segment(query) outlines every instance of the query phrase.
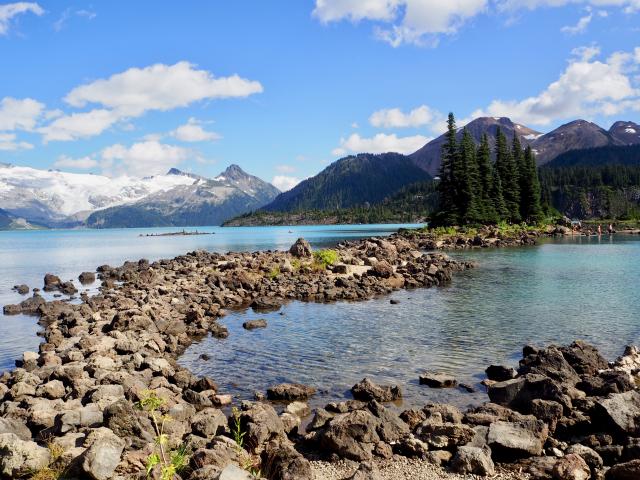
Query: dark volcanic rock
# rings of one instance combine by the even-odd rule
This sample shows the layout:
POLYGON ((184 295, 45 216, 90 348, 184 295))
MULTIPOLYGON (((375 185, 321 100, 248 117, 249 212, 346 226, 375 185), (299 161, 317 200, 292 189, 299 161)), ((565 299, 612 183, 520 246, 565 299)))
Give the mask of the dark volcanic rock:
POLYGON ((267 398, 270 400, 285 400, 289 401, 298 400, 305 400, 316 393, 316 388, 300 384, 284 383, 269 388, 267 391, 267 398))
POLYGON ((248 321, 243 323, 243 328, 247 330, 251 330, 259 328, 266 328, 267 326, 267 321, 263 319, 256 319, 258 320, 254 320, 248 321))
POLYGON ((83 284, 90 284, 96 281, 96 274, 93 272, 83 272, 79 275, 78 280, 83 284))
POLYGON ((23 284, 19 285, 15 285, 13 288, 16 292, 22 295, 24 295, 28 294, 30 290, 28 286, 29 285, 23 284))
POLYGON ((516 376, 517 372, 513 368, 500 365, 490 365, 485 371, 488 379, 499 382, 508 380, 512 379, 516 376))
POLYGON ((427 372, 419 376, 420 384, 426 385, 432 388, 452 388, 457 385, 457 381, 454 377, 450 375, 445 373, 435 372, 427 372))
POLYGON ((290 247, 289 252, 292 256, 299 258, 308 258, 312 257, 312 251, 309 242, 302 238, 300 238, 290 247))
POLYGON ((376 384, 368 378, 364 378, 363 380, 353 386, 351 390, 354 399, 365 401, 375 400, 379 402, 388 402, 397 400, 403 397, 399 386, 380 386, 376 384))

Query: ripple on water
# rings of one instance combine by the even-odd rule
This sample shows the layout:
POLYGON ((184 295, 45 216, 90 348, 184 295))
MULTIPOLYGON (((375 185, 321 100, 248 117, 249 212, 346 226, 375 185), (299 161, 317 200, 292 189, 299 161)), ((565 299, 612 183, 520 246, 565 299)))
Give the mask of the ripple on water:
POLYGON ((380 383, 399 384, 403 389, 405 406, 419 405, 429 401, 448 401, 464 406, 482 401, 486 398, 479 383, 488 364, 503 363, 516 366, 523 344, 567 343, 579 337, 597 345, 607 357, 613 358, 622 352, 624 345, 640 341, 640 324, 637 320, 640 303, 635 286, 640 284, 640 240, 636 237, 619 237, 613 242, 571 240, 550 242, 534 248, 474 251, 454 254, 478 262, 480 267, 456 276, 448 287, 395 292, 390 296, 363 302, 342 302, 330 304, 290 302, 279 312, 256 314, 250 310, 230 312, 222 321, 229 329, 230 337, 223 340, 207 338, 191 346, 179 361, 197 374, 213 376, 223 390, 240 398, 252 398, 254 392, 280 382, 298 382, 316 386, 321 392, 312 400, 315 405, 346 398, 350 387, 367 375, 380 383), (434 390, 419 385, 417 379, 423 370, 436 370, 454 374, 461 382, 475 385, 479 393, 470 394, 455 390, 434 390), (244 331, 242 322, 263 317, 269 322, 266 329, 244 331), (203 352, 212 357, 207 361, 197 359, 203 352), (389 298, 400 300, 398 305, 390 305, 389 298))

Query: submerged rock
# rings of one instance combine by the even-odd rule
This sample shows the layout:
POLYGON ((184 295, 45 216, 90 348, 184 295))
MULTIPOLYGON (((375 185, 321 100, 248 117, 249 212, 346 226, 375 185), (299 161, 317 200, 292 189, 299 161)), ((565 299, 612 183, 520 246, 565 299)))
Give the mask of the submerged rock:
POLYGON ((374 400, 380 402, 388 402, 397 400, 403 397, 399 386, 380 386, 376 384, 368 378, 364 378, 363 380, 353 386, 351 390, 354 399, 358 400, 367 401, 374 400))
POLYGON ((306 400, 311 396, 315 394, 317 390, 313 387, 300 384, 283 383, 269 388, 267 391, 267 398, 270 400, 285 400, 289 401, 300 400, 306 400))

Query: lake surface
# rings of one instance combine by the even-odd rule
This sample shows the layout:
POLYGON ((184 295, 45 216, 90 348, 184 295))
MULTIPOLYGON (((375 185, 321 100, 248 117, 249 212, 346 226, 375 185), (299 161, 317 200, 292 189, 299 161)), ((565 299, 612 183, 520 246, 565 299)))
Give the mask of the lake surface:
MULTIPOLYGON (((440 288, 407 290, 365 302, 322 304, 290 302, 278 312, 257 315, 250 310, 230 312, 222 321, 229 328, 230 336, 224 340, 207 338, 191 346, 180 361, 196 373, 211 375, 224 391, 246 400, 271 385, 286 381, 313 385, 321 390, 311 403, 318 405, 348 397, 348 388, 367 375, 379 383, 400 384, 405 395, 404 406, 421 405, 428 401, 448 401, 464 406, 486 399, 479 382, 487 365, 495 363, 517 364, 523 344, 567 343, 579 337, 596 344, 610 360, 621 354, 626 344, 640 344, 640 237, 620 235, 547 241, 537 247, 512 249, 461 251, 451 255, 477 261, 478 268, 456 275, 451 285, 440 288), (478 392, 471 394, 456 390, 434 390, 418 385, 418 377, 425 370, 452 372, 460 381, 475 386, 478 392), (242 321, 265 317, 269 324, 267 329, 244 331, 242 321), (204 353, 211 357, 206 361, 198 358, 204 353), (391 297, 401 302, 391 306, 391 297)), ((221 252, 232 250, 286 249, 301 235, 315 246, 333 245, 341 239, 390 234, 400 226, 344 226, 244 228, 200 228, 215 235, 141 238, 140 234, 165 232, 176 229, 146 229, 59 231, 0 232, 0 304, 15 303, 22 298, 10 288, 18 282, 41 288, 45 272, 57 273, 63 279, 76 279, 79 273, 105 263, 115 265, 127 260, 167 258, 200 248, 221 252)), ((10 368, 24 350, 37 350, 39 328, 33 316, 0 317, 0 370, 10 368)))
MULTIPOLYGON (((64 280, 73 279, 79 288, 78 275, 84 271, 93 271, 101 264, 119 265, 127 260, 171 258, 198 249, 220 252, 248 250, 287 249, 299 237, 304 237, 315 246, 332 245, 343 239, 353 239, 376 235, 387 235, 401 228, 415 225, 353 225, 341 226, 329 225, 325 226, 238 228, 204 227, 188 228, 184 230, 214 233, 213 235, 148 237, 142 235, 180 231, 180 228, 80 230, 0 231, 0 306, 11 303, 17 303, 25 298, 10 290, 17 284, 26 284, 33 288, 42 288, 44 273, 54 273, 64 280)), ((41 339, 36 336, 39 329, 36 318, 24 316, 3 316, 0 309, 0 371, 13 367, 15 359, 27 350, 36 351, 41 339)), ((90 291, 97 291, 98 283, 88 287, 90 291)), ((42 293, 47 299, 53 296, 42 293)))
POLYGON ((196 373, 209 375, 219 383, 222 390, 247 399, 271 385, 282 382, 298 382, 315 386, 322 391, 311 401, 315 406, 349 397, 348 389, 366 375, 380 383, 400 385, 404 393, 404 406, 424 405, 427 401, 445 401, 465 406, 487 400, 480 382, 485 367, 495 362, 517 366, 523 344, 569 343, 575 339, 584 339, 596 345, 610 360, 622 353, 626 344, 640 344, 640 237, 620 236, 612 239, 607 236, 550 241, 533 248, 482 250, 454 253, 459 257, 478 261, 478 267, 455 277, 448 287, 395 292, 392 296, 358 303, 315 304, 295 302, 285 305, 280 312, 258 315, 251 311, 233 312, 222 320, 231 333, 226 340, 209 338, 191 346, 180 361, 196 373), (473 385, 478 392, 471 394, 456 389, 436 390, 418 385, 419 374, 426 370, 453 373, 459 381, 473 385), (242 322, 254 318, 267 318, 269 328, 251 331, 242 329, 242 322), (203 352, 211 357, 206 361, 198 358, 203 352), (401 302, 396 305, 389 304, 390 297, 401 302))

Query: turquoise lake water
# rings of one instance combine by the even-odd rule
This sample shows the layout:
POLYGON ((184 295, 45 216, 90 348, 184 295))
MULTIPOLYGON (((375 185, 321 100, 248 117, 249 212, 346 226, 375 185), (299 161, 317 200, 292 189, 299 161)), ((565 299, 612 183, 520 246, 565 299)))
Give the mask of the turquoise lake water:
MULTIPOLYGON (((18 302, 25 298, 12 291, 12 287, 17 284, 26 284, 32 288, 42 288, 44 273, 54 273, 64 280, 74 280, 77 287, 82 288, 76 278, 82 271, 93 271, 101 264, 120 265, 127 260, 171 258, 198 249, 220 252, 235 251, 251 251, 271 249, 286 249, 299 237, 307 238, 314 246, 332 245, 343 239, 353 239, 376 235, 387 235, 406 225, 357 225, 337 226, 319 226, 242 228, 196 227, 184 230, 213 233, 213 235, 157 237, 147 237, 142 235, 180 231, 180 228, 80 230, 0 231, 0 305, 18 302)), ((0 309, 0 371, 13 367, 15 359, 27 350, 36 351, 40 341, 36 335, 39 329, 35 317, 17 316, 3 316, 0 309)), ((97 291, 97 284, 88 287, 89 291, 97 291)), ((42 294, 48 299, 52 295, 42 294)))
MULTIPOLYGON (((319 404, 347 397, 349 388, 366 375, 381 383, 400 384, 405 394, 404 405, 416 405, 431 401, 450 401, 464 406, 486 399, 479 384, 484 368, 491 363, 516 364, 523 344, 567 343, 579 337, 596 344, 610 360, 621 354, 626 344, 640 344, 640 237, 620 235, 547 241, 535 247, 513 249, 460 251, 451 255, 476 261, 479 267, 454 277, 452 284, 442 288, 399 291, 390 296, 359 303, 309 304, 291 301, 278 312, 256 315, 252 310, 232 312, 222 320, 231 331, 228 340, 207 338, 192 346, 180 360, 196 373, 211 375, 225 391, 242 398, 252 398, 254 391, 285 381, 313 384, 321 390, 312 403, 319 404), (418 375, 425 370, 446 371, 478 389, 474 395, 456 390, 437 391, 418 385, 418 375), (241 327, 244 320, 266 317, 269 328, 248 332, 241 327), (209 360, 198 359, 203 352, 210 356, 209 360), (401 301, 391 306, 390 297, 401 301)), ((185 237, 139 237, 140 233, 168 231, 173 229, 78 231, 0 232, 0 304, 17 302, 21 297, 9 289, 18 282, 41 288, 44 272, 56 273, 66 280, 104 263, 116 265, 126 260, 166 258, 201 248, 218 251, 286 248, 301 235, 317 246, 332 245, 341 239, 388 234, 399 226, 349 226, 200 229, 217 233, 213 235, 185 237)), ((38 349, 36 318, 22 316, 0 317, 0 369, 10 368, 22 351, 38 349)))

